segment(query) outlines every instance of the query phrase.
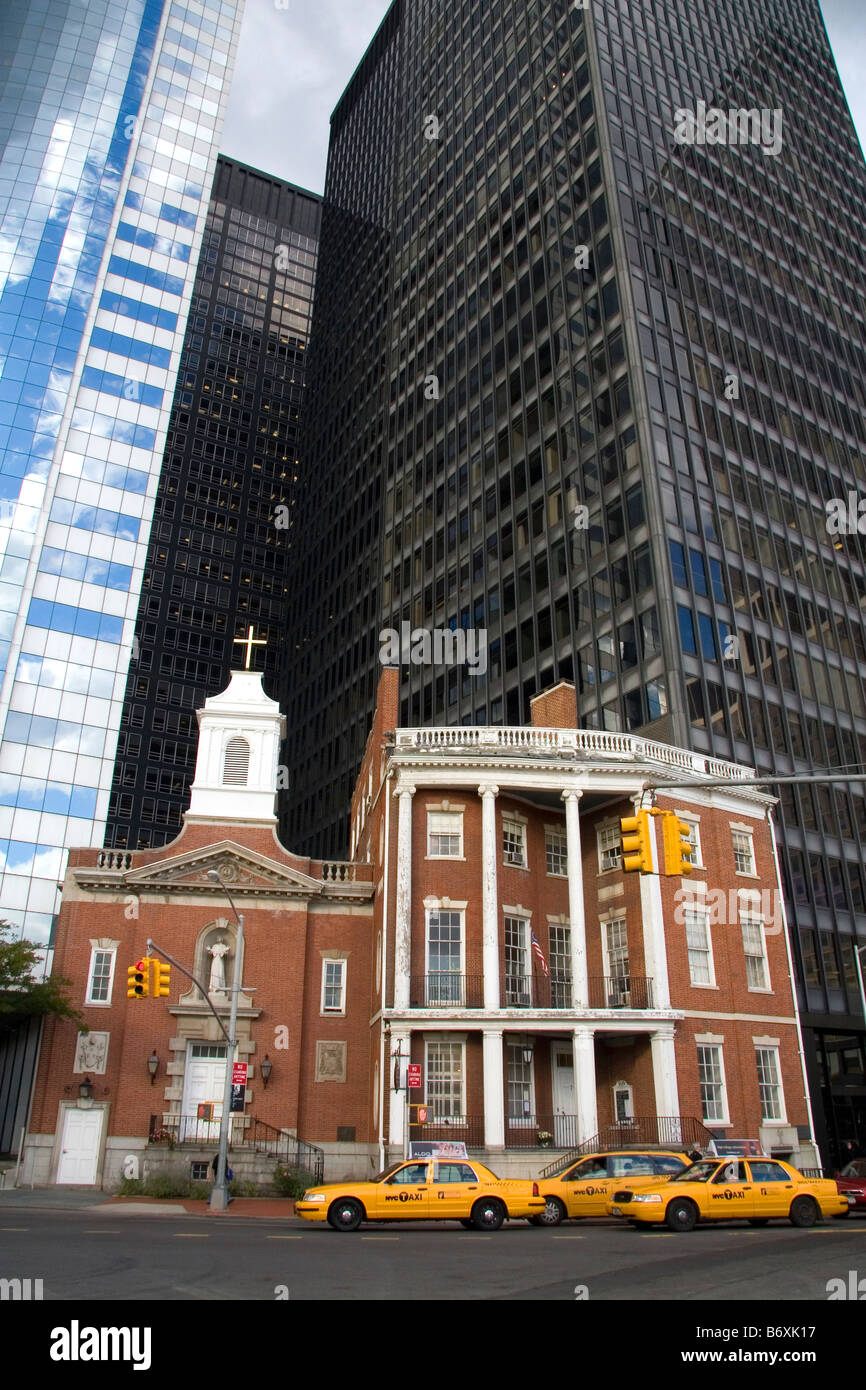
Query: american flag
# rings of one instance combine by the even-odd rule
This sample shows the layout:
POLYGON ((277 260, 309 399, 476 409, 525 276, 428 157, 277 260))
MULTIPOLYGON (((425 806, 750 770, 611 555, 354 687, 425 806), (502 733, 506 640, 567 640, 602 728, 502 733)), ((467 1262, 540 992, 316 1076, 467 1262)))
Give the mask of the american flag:
POLYGON ((535 931, 531 931, 531 946, 537 957, 544 974, 549 976, 549 969, 539 942, 534 932, 535 931))

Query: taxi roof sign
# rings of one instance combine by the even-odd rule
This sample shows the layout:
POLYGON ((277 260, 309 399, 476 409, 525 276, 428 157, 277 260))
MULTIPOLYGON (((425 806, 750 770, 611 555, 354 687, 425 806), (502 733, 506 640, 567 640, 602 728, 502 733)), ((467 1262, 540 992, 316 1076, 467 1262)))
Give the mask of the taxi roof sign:
POLYGON ((409 1144, 409 1158, 464 1159, 468 1157, 465 1141, 412 1140, 409 1144))

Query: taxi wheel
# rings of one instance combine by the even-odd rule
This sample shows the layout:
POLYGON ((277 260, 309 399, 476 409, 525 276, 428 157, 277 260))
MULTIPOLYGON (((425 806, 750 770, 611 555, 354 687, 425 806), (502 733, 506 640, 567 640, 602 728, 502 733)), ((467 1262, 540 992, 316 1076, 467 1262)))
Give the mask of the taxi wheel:
POLYGON ((561 1200, 554 1196, 547 1196, 544 1210, 536 1216, 530 1219, 531 1223, 544 1227, 555 1227, 567 1218, 567 1211, 561 1200))
POLYGON ((815 1225, 819 1217, 819 1209, 817 1204, 811 1196, 798 1196, 793 1202, 790 1209, 789 1218, 794 1227, 805 1228, 815 1225))
POLYGON ((364 1211, 360 1203, 354 1199, 348 1198, 336 1201, 332 1204, 329 1210, 327 1219, 332 1228, 339 1231, 350 1232, 357 1230, 364 1217, 364 1211))
POLYGON ((499 1229, 504 1223, 506 1212, 501 1202, 494 1198, 477 1201, 472 1209, 471 1221, 475 1229, 486 1231, 494 1231, 499 1229))
POLYGON ((676 1232, 689 1232, 695 1228, 698 1218, 698 1212, 694 1203, 686 1199, 678 1199, 669 1203, 666 1210, 665 1221, 669 1229, 676 1232))
POLYGON ((748 1220, 751 1227, 765 1227, 768 1223, 768 1218, 753 1218, 748 1220))

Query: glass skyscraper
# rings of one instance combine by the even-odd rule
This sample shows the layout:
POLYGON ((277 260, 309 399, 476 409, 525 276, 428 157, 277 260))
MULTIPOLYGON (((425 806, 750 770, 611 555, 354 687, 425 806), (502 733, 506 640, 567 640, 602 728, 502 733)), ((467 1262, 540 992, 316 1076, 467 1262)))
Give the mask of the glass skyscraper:
MULTIPOLYGON (((781 774, 866 767, 866 542, 856 508, 866 493, 865 168, 816 0, 590 0, 396 0, 333 114, 311 358, 310 416, 295 543, 285 689, 293 780, 283 835, 296 849, 327 855, 347 852, 347 795, 369 727, 384 627, 485 629, 488 668, 403 666, 401 724, 526 724, 531 696, 563 677, 576 682, 582 726, 637 732, 781 774)), ((813 1094, 823 1100, 821 1141, 829 1158, 847 1138, 866 1144, 866 1062, 854 947, 866 940, 863 786, 780 787, 779 838, 813 1094)))
POLYGON ((118 728, 159 469, 242 11, 242 0, 22 0, 0 11, 0 667, 0 855, 0 913, 38 941, 49 939, 66 845, 101 844, 108 808, 118 728))
POLYGON ((166 843, 179 833, 195 769, 198 729, 195 711, 228 684, 230 671, 243 664, 244 652, 232 639, 254 625, 256 639, 267 644, 252 650, 250 667, 264 672, 269 690, 274 688, 290 595, 286 573, 298 463, 298 444, 322 198, 220 155, 216 169, 155 504, 136 629, 136 644, 126 685, 105 844, 120 849, 150 848, 166 843))

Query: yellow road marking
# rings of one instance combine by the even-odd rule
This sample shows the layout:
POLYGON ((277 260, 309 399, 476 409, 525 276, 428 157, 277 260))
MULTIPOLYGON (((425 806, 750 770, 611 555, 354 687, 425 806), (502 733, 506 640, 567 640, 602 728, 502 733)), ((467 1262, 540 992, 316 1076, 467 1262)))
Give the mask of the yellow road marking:
POLYGON ((200 1238, 204 1239, 209 1238, 209 1233, 178 1233, 172 1233, 174 1238, 200 1238))
POLYGON ((266 1239, 292 1240, 304 1238, 300 1235, 267 1235, 266 1239))
POLYGON ((90 1234, 97 1234, 106 1235, 121 1234, 120 1230, 106 1230, 103 1228, 88 1228, 90 1229, 85 1229, 83 1233, 90 1234))
POLYGON ((0 1230, 5 1231, 28 1231, 30 1228, 5 1227, 0 1227, 0 1230))
POLYGON ((364 1235, 360 1238, 363 1240, 377 1240, 396 1241, 401 1238, 398 1236, 370 1235, 364 1235))

